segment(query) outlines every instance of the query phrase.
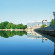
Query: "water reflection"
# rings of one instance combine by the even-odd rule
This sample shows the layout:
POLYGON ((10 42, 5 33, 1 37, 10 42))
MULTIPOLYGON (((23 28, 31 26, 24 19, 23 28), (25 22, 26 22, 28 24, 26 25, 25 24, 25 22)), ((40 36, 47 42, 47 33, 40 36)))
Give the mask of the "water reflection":
POLYGON ((54 42, 54 55, 55 55, 55 37, 47 35, 42 34, 42 35, 52 41, 51 44, 52 47, 52 42, 54 42))
POLYGON ((47 35, 40 33, 39 33, 32 31, 33 32, 28 32, 27 36, 28 36, 29 39, 42 39, 42 42, 43 44, 45 39, 47 43, 49 38, 50 41, 51 39, 51 48, 52 46, 52 42, 54 42, 54 54, 52 55, 55 55, 55 37, 54 37, 47 35))
POLYGON ((5 38, 12 37, 15 35, 23 36, 24 34, 27 35, 27 32, 23 31, 0 31, 0 36, 5 38))
POLYGON ((28 35, 27 33, 28 39, 42 39, 42 44, 44 41, 45 39, 47 42, 47 38, 44 37, 40 35, 41 36, 38 35, 36 36, 28 33, 28 35))
POLYGON ((25 32, 25 31, 24 32, 23 31, 0 31, 0 36, 5 38, 0 38, 0 49, 3 49, 2 51, 0 50, 1 51, 0 53, 3 52, 4 53, 4 48, 6 50, 6 54, 7 52, 9 53, 10 52, 11 53, 13 54, 14 53, 14 55, 17 53, 18 54, 20 53, 21 55, 26 55, 27 53, 28 55, 32 55, 33 54, 33 55, 45 55, 46 54, 46 55, 54 55, 54 51, 55 51, 55 38, 54 37, 48 36, 47 35, 42 35, 42 34, 40 34, 33 31, 25 32), (14 35, 18 35, 18 36, 14 36, 14 35), (8 38, 8 37, 12 37, 12 38, 8 38), (9 49, 9 52, 8 52, 8 49, 9 49), (24 34, 26 34, 24 35, 24 34), (21 37, 21 36, 23 36, 21 37), (9 44, 7 45, 7 44, 9 44), (6 46, 4 47, 4 46, 6 46), (3 46, 3 47, 2 46, 3 46), (12 46, 12 47, 11 47, 12 46), (9 47, 9 48, 8 48, 9 47), (11 51, 12 50, 12 51, 11 51), (22 53, 22 54, 21 54, 22 53))

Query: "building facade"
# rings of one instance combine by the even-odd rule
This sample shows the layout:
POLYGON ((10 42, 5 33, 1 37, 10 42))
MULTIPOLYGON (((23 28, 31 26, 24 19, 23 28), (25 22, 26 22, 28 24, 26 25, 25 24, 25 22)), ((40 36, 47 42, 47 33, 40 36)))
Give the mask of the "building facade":
POLYGON ((53 12, 54 18, 54 23, 55 21, 55 12, 53 12))

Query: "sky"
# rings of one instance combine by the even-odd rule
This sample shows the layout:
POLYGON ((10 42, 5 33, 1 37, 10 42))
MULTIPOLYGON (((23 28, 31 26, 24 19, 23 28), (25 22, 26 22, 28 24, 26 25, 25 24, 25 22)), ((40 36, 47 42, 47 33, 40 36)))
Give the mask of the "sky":
POLYGON ((11 22, 15 24, 17 24, 21 23, 26 24, 30 22, 41 22, 43 20, 47 19, 49 23, 51 20, 51 15, 53 19, 54 17, 53 18, 53 13, 55 10, 55 0, 0 0, 0 22, 7 21, 11 22))

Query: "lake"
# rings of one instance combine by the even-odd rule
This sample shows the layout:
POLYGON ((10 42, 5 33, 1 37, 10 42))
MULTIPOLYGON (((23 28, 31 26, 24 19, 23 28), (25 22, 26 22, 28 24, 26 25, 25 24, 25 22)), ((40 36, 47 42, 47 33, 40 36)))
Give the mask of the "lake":
POLYGON ((0 55, 54 55, 54 50, 55 52, 54 48, 55 50, 54 44, 55 46, 54 42, 55 44, 55 38, 50 36, 44 35, 38 34, 40 33, 32 32, 27 32, 23 31, 25 32, 21 31, 19 32, 17 31, 0 31, 0 55))

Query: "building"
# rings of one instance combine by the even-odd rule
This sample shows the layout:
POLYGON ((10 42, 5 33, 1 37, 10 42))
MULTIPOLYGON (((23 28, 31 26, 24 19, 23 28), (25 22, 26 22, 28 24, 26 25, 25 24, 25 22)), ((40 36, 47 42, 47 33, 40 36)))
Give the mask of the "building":
MULTIPOLYGON (((32 23, 27 23, 27 26, 30 27, 35 27, 42 26, 42 22, 32 22, 34 23, 30 22, 32 23)), ((47 22, 48 27, 51 23, 52 22, 47 22)), ((46 24, 46 22, 43 22, 43 24, 46 24)))
POLYGON ((55 12, 53 12, 54 18, 54 22, 55 20, 55 12))

